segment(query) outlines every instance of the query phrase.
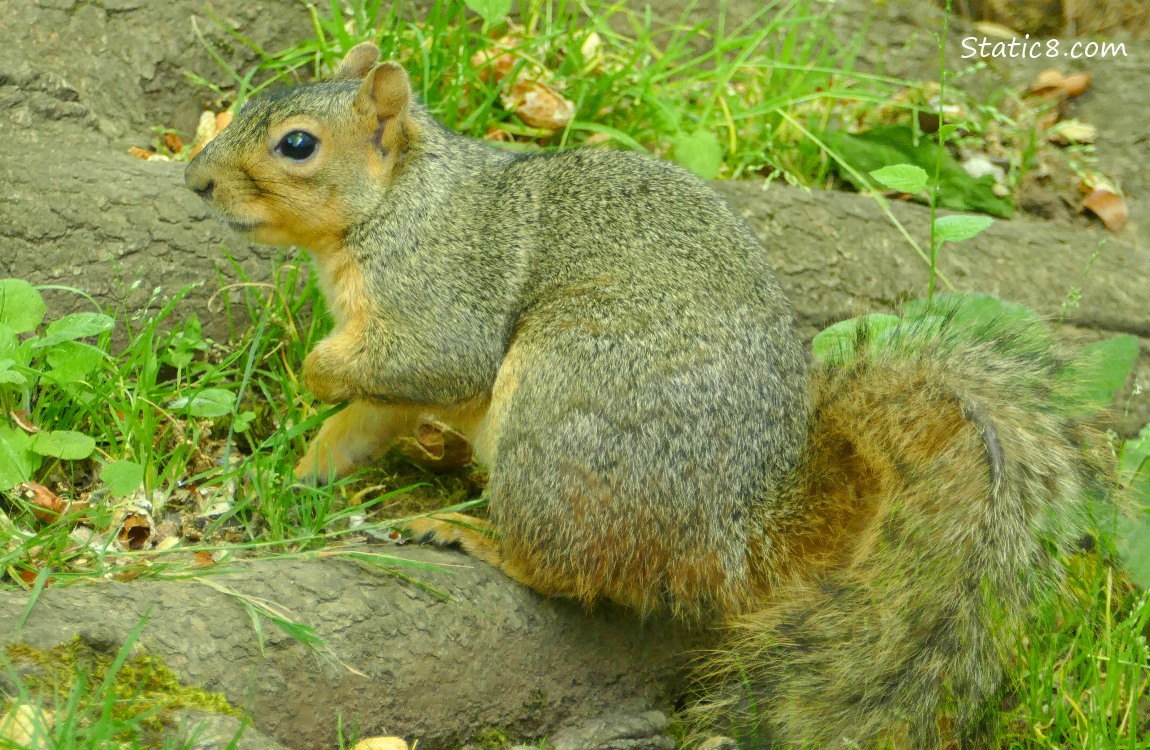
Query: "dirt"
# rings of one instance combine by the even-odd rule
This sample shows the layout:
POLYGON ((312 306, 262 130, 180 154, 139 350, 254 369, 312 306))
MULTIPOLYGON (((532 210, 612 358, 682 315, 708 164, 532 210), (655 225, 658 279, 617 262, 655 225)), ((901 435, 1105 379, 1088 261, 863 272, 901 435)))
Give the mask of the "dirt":
MULTIPOLYGON (((418 734, 427 748, 453 746, 496 720, 536 737, 611 708, 668 708, 676 661, 668 655, 691 638, 608 608, 588 616, 566 603, 543 600, 473 562, 443 553, 402 553, 468 566, 438 580, 467 606, 458 607, 350 563, 255 564, 228 584, 292 605, 329 640, 336 658, 367 676, 314 655, 269 625, 262 655, 242 603, 207 586, 157 582, 50 590, 43 594, 24 633, 47 647, 80 631, 118 645, 150 604, 156 605, 144 640, 189 681, 224 693, 255 713, 257 724, 290 748, 331 747, 336 713, 360 718, 362 729, 418 734)), ((198 284, 179 309, 199 314, 209 335, 226 339, 229 322, 210 301, 222 281, 267 280, 285 257, 280 250, 251 244, 214 222, 198 198, 183 188, 181 164, 134 160, 126 148, 149 143, 160 124, 189 132, 211 95, 187 82, 185 71, 219 79, 218 67, 197 39, 196 27, 219 48, 230 65, 244 71, 255 56, 205 18, 203 0, 35 0, 0 2, 0 123, 0 275, 78 287, 130 313, 156 304, 187 284, 198 284)), ((1142 357, 1119 410, 1117 428, 1126 435, 1150 421, 1150 184, 1146 155, 1150 148, 1150 42, 1130 40, 1119 59, 1079 61, 1063 66, 1092 72, 1095 85, 1071 106, 1073 114, 1098 126, 1098 164, 1127 194, 1132 220, 1124 232, 1110 233, 1055 194, 1033 198, 1053 219, 1022 215, 944 253, 941 268, 960 290, 992 292, 1067 321, 1072 338, 1090 340, 1125 331, 1142 337, 1142 357), (1082 291, 1079 305, 1063 310, 1073 289, 1082 291)), ((893 305, 924 290, 928 270, 870 198, 749 182, 718 186, 760 234, 794 303, 807 336, 834 320, 893 305)), ((832 24, 843 40, 867 27, 860 66, 917 81, 936 77, 938 10, 930 0, 841 0, 832 24)), ((312 32, 306 13, 295 5, 243 0, 212 0, 214 12, 267 50, 279 49, 312 32)), ((974 89, 1028 82, 1049 60, 993 59, 959 81, 974 89)), ((22 594, 0 591, 0 633, 11 633, 27 599, 22 594)), ((893 212, 922 243, 929 218, 923 207, 899 203, 893 212)), ((967 20, 955 19, 947 54, 955 70, 967 70, 960 40, 976 32, 967 20)), ((745 18, 760 7, 756 0, 730 2, 732 19, 745 18)), ((70 294, 48 300, 59 315, 83 303, 70 294)), ((695 8, 696 18, 713 17, 720 0, 705 0, 695 8)), ((656 11, 677 18, 677 4, 662 1, 656 11)))

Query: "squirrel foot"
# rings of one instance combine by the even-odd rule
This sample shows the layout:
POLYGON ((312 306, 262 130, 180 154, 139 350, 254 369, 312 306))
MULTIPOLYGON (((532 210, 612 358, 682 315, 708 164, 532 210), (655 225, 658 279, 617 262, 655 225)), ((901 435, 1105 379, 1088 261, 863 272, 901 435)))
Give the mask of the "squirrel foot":
POLYGON ((502 567, 502 559, 494 526, 488 521, 460 513, 446 513, 416 519, 403 523, 402 527, 419 543, 441 546, 457 546, 470 555, 497 567, 502 567))
POLYGON ((325 421, 296 466, 294 473, 298 480, 315 484, 327 484, 350 473, 359 465, 382 455, 397 437, 414 430, 418 414, 408 409, 378 404, 362 400, 355 400, 325 421))

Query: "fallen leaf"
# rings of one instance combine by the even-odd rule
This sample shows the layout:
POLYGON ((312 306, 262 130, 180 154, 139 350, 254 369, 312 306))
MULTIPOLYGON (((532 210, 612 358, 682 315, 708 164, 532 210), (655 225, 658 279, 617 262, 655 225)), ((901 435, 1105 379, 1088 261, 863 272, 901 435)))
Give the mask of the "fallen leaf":
POLYGON ((129 154, 137 158, 145 161, 150 159, 154 152, 148 149, 136 146, 133 146, 128 149, 129 154))
POLYGON ((575 114, 575 105, 560 94, 542 82, 531 80, 520 80, 513 85, 510 92, 502 97, 504 107, 513 112, 527 125, 543 129, 558 130, 566 127, 575 114))
POLYGON ((122 569, 110 575, 111 580, 122 582, 129 582, 138 579, 145 571, 146 566, 140 565, 136 567, 122 569))
POLYGON ((473 457, 471 446, 461 434, 439 421, 427 421, 420 425, 414 437, 407 437, 399 440, 399 450, 411 461, 424 468, 437 471, 458 469, 470 463, 473 457))
POLYGON ((1062 85, 1068 96, 1072 98, 1079 96, 1089 88, 1092 82, 1092 77, 1090 73, 1086 72, 1080 72, 1066 76, 1063 81, 1062 85))
POLYGON ((29 481, 21 483, 16 489, 19 495, 32 506, 32 512, 40 520, 48 523, 58 520, 60 516, 66 513, 69 508, 69 503, 41 484, 29 481))
POLYGON ((504 129, 493 126, 485 132, 484 139, 493 142, 509 142, 513 141, 513 136, 504 129))
POLYGON ((1093 143, 1097 136, 1097 128, 1093 125, 1076 120, 1068 120, 1051 128, 1048 134, 1048 139, 1053 143, 1064 146, 1093 143))
POLYGON ((10 410, 9 415, 16 425, 29 434, 36 434, 40 430, 30 420, 30 416, 28 412, 23 410, 10 410))
MULTIPOLYGON (((20 569, 17 574, 21 581, 28 585, 32 585, 37 579, 39 574, 37 571, 25 569, 20 569)), ((54 579, 49 577, 46 581, 46 585, 54 583, 54 579)))
POLYGON ((1126 226, 1128 219, 1128 210, 1124 197, 1103 188, 1098 188, 1088 195, 1083 201, 1083 207, 1100 218, 1105 226, 1112 231, 1116 232, 1120 231, 1126 226))
POLYGON ((125 516, 117 533, 117 539, 125 550, 142 550, 151 536, 152 526, 149 518, 143 514, 133 513, 125 516))
POLYGON ((487 82, 493 81, 497 82, 501 81, 509 74, 515 63, 515 57, 509 53, 496 49, 480 50, 473 55, 470 62, 480 80, 487 82))
POLYGON ((230 109, 219 112, 215 116, 215 135, 219 135, 231 122, 233 118, 233 113, 230 109))
POLYGON ((212 565, 215 563, 210 552, 203 550, 195 552, 193 559, 194 565, 198 567, 204 567, 212 565))
POLYGON ((984 36, 1010 41, 1022 36, 1015 30, 1002 24, 988 21, 979 21, 974 24, 974 29, 984 36))
POLYGON ((1028 95, 1049 99, 1063 99, 1077 97, 1086 91, 1092 83, 1092 75, 1084 71, 1064 76, 1058 69, 1049 68, 1039 73, 1028 91, 1028 95))
POLYGON ((1043 70, 1037 75, 1028 92, 1033 95, 1042 96, 1059 91, 1064 78, 1061 72, 1055 68, 1049 68, 1043 70))
POLYGON ((154 505, 141 491, 115 509, 117 521, 111 527, 116 529, 115 536, 115 543, 120 549, 129 550, 141 550, 151 541, 155 526, 152 516, 154 505))
POLYGON ((162 140, 166 148, 174 154, 178 154, 184 149, 185 145, 180 137, 176 133, 168 132, 163 135, 162 140))

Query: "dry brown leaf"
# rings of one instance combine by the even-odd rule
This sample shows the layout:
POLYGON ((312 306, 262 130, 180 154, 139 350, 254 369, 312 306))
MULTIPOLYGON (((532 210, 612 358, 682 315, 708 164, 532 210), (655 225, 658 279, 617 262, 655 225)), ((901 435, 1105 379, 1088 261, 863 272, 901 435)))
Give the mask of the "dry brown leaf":
POLYGON ((484 139, 493 142, 509 142, 513 141, 513 136, 505 130, 494 126, 492 126, 485 132, 484 139))
POLYGON ((399 442, 399 449, 407 458, 418 465, 431 470, 456 470, 472 462, 472 450, 470 445, 462 435, 441 422, 429 421, 420 425, 414 437, 403 438, 399 442))
MULTIPOLYGON (((32 570, 22 569, 18 571, 18 576, 23 583, 31 585, 35 582, 39 575, 38 571, 32 570)), ((49 586, 55 583, 56 579, 49 577, 45 580, 45 586, 49 586)))
POLYGON ((1092 77, 1090 73, 1086 72, 1080 72, 1071 74, 1065 77, 1062 83, 1062 87, 1070 98, 1076 97, 1087 91, 1092 82, 1092 77))
POLYGON ((515 63, 515 57, 511 54, 498 49, 490 49, 477 52, 471 59, 471 65, 475 69, 477 77, 484 82, 501 81, 509 74, 515 63))
POLYGON ((558 130, 566 127, 575 114, 575 105, 545 84, 538 81, 520 80, 513 85, 509 94, 503 97, 504 107, 514 113, 526 124, 532 127, 551 130, 558 130))
POLYGON ((19 428, 30 434, 35 434, 40 431, 38 427, 31 422, 29 412, 22 410, 10 410, 9 415, 19 428))
POLYGON ((143 160, 149 160, 152 156, 154 152, 149 149, 136 146, 133 146, 128 149, 128 153, 136 158, 143 160))
POLYGON ((178 154, 184 149, 185 145, 180 137, 176 133, 168 132, 163 135, 162 140, 166 148, 174 154, 178 154))
POLYGON ((233 112, 230 110, 225 110, 215 114, 215 135, 219 135, 231 122, 233 118, 233 112))
POLYGON ((1093 143, 1097 136, 1097 128, 1093 125, 1076 120, 1068 120, 1052 128, 1048 134, 1048 139, 1053 143, 1064 146, 1093 143))
POLYGON ((1128 220, 1128 208, 1123 197, 1104 188, 1097 188, 1083 200, 1083 207, 1100 218, 1104 225, 1113 232, 1121 231, 1126 225, 1128 220))
POLYGON ((1086 72, 1081 72, 1064 75, 1058 70, 1054 68, 1049 68, 1039 73, 1028 91, 1029 95, 1050 99, 1064 99, 1077 97, 1088 89, 1092 81, 1092 75, 1086 72))
POLYGON ((58 520, 60 516, 66 513, 69 508, 69 503, 44 486, 35 482, 25 482, 18 485, 16 489, 19 495, 32 506, 33 514, 40 520, 49 523, 58 520))
POLYGON ((1021 36, 1018 32, 1005 25, 989 21, 979 21, 974 24, 974 28, 982 35, 1007 41, 1011 41, 1021 36))
POLYGON ((205 550, 201 550, 194 553, 193 560, 194 565, 198 567, 204 567, 212 565, 215 561, 212 557, 211 553, 205 550))
POLYGON ((116 537, 123 549, 128 550, 139 550, 143 549, 151 537, 153 528, 150 516, 141 512, 128 512, 124 517, 119 526, 116 537))

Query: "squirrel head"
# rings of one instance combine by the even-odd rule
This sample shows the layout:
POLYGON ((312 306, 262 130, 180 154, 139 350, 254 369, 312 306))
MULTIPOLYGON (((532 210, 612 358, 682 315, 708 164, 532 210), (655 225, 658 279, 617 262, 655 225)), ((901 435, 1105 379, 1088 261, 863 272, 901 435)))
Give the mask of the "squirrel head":
POLYGON ((300 245, 320 254, 338 248, 348 229, 362 221, 403 168, 420 130, 412 116, 413 96, 406 72, 395 62, 378 62, 378 48, 365 42, 350 50, 331 80, 270 91, 246 103, 230 125, 187 165, 184 184, 207 201, 227 224, 259 242, 300 245))

